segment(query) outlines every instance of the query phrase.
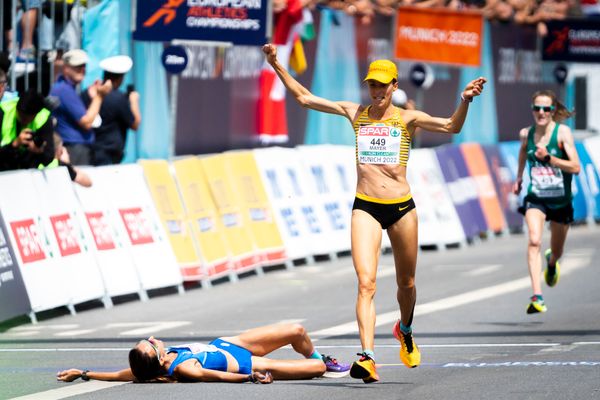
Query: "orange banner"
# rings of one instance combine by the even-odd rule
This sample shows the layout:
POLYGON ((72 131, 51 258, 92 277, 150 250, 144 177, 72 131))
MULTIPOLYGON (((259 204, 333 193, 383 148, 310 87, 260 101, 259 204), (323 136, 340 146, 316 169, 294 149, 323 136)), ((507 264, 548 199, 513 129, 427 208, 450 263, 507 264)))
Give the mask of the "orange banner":
POLYGON ((410 7, 400 7, 397 12, 395 36, 395 51, 394 55, 396 59, 469 66, 480 66, 480 52, 483 33, 483 19, 480 12, 470 11, 457 11, 418 8, 410 7))

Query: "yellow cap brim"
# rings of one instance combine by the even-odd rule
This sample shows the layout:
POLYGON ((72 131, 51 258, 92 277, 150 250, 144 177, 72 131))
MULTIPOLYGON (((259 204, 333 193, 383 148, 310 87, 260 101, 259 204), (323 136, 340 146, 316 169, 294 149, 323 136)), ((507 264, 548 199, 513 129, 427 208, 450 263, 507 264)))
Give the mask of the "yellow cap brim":
POLYGON ((378 82, 386 84, 390 83, 394 78, 392 75, 384 72, 378 71, 373 71, 369 73, 368 73, 364 80, 362 81, 373 80, 378 81, 378 82))

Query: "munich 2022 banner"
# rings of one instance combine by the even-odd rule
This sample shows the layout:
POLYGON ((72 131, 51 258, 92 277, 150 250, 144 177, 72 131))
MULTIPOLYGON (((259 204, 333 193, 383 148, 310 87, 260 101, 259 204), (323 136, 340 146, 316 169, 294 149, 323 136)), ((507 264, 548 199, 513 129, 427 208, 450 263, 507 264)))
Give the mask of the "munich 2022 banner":
POLYGON ((596 20, 558 20, 548 22, 548 33, 544 38, 542 56, 543 60, 548 61, 585 62, 596 63, 600 62, 600 23, 596 20))
POLYGON ((410 7, 399 7, 397 14, 394 39, 395 43, 395 58, 399 59, 466 66, 480 66, 481 45, 483 30, 483 19, 481 13, 474 12, 426 9, 410 7))
POLYGON ((227 42, 239 45, 263 45, 270 35, 270 13, 269 0, 145 0, 138 3, 136 19, 136 30, 133 35, 135 40, 156 41, 170 41, 175 39, 204 41, 227 42))

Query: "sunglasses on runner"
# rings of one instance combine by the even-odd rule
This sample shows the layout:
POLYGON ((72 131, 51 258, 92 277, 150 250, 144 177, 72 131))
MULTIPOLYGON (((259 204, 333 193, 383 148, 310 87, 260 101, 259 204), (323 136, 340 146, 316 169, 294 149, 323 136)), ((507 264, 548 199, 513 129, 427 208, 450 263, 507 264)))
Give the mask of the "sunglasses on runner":
POLYGON ((157 359, 159 362, 160 364, 160 353, 158 347, 152 341, 148 339, 145 339, 141 341, 144 342, 146 342, 153 348, 156 353, 157 357, 157 359))
POLYGON ((532 105, 531 107, 534 112, 538 112, 541 111, 546 112, 550 112, 554 110, 554 106, 546 106, 532 105))

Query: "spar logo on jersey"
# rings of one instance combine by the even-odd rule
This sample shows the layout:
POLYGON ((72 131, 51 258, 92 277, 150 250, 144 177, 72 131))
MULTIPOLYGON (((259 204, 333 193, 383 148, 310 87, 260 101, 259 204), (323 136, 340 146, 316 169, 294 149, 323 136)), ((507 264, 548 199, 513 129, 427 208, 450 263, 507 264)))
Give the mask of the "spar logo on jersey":
POLYGON ((384 137, 396 137, 400 136, 400 130, 387 126, 368 125, 370 126, 363 126, 359 128, 359 135, 363 136, 384 137))
POLYGON ((361 136, 372 136, 377 137, 390 136, 390 134, 391 128, 387 126, 376 126, 371 125, 367 126, 363 126, 359 128, 359 133, 361 136))

